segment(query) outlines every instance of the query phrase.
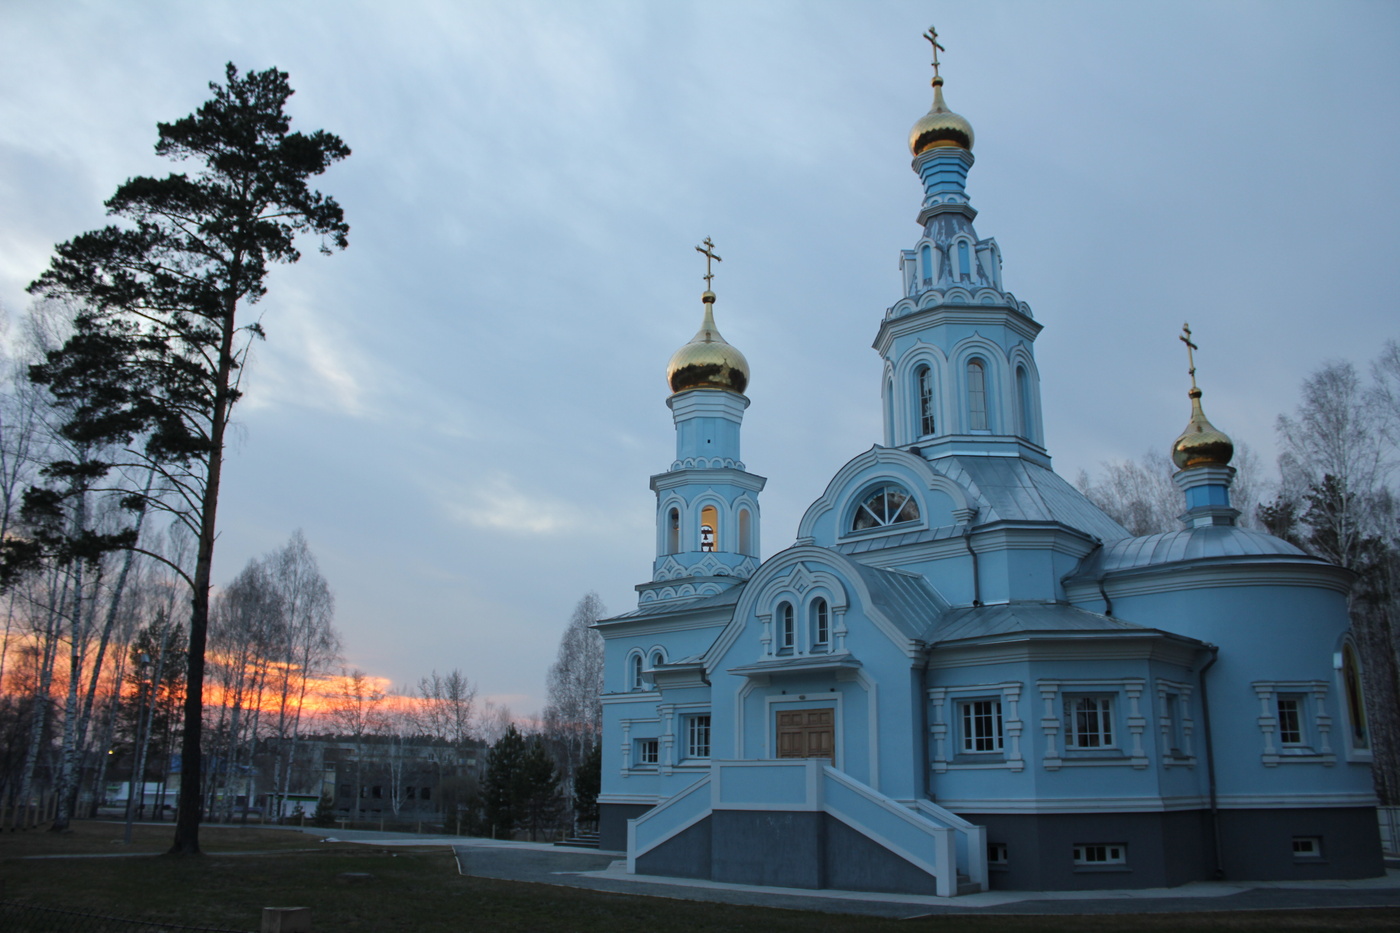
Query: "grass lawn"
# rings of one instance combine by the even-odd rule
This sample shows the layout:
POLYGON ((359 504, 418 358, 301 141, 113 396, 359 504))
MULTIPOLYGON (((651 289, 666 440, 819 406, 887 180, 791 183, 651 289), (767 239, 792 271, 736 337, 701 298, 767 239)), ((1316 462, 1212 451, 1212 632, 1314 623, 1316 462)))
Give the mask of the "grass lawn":
POLYGON ((264 906, 311 906, 316 931, 493 933, 497 931, 594 931, 598 933, 655 933, 659 931, 874 931, 899 929, 948 933, 1046 931, 1201 931, 1400 930, 1400 910, 1330 910, 1136 916, 940 917, 903 921, 672 900, 459 876, 450 850, 443 848, 385 848, 313 842, 310 836, 288 831, 205 827, 200 833, 205 857, 175 858, 156 855, 170 844, 172 826, 140 827, 131 847, 121 844, 122 825, 78 822, 70 835, 36 832, 0 834, 0 897, 9 901, 136 918, 257 931, 264 906), (24 855, 139 851, 131 857, 23 859, 24 855), (370 874, 369 879, 348 881, 337 877, 348 872, 370 874))

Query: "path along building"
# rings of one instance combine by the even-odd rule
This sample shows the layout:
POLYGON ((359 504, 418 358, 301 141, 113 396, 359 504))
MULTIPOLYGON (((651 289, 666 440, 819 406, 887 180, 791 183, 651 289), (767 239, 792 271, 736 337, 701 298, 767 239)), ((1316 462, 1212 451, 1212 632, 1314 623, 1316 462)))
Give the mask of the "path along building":
POLYGON ((1043 435, 1035 339, 1042 326, 1005 287, 998 243, 977 233, 964 182, 973 163, 973 127, 946 107, 935 63, 934 106, 911 130, 912 165, 923 186, 918 239, 901 255, 902 293, 879 321, 874 346, 882 358, 883 439, 845 465, 803 516, 794 545, 759 563, 761 477, 749 472, 739 454, 749 366, 714 326, 714 292, 704 292, 702 329, 669 362, 677 458, 650 482, 656 497, 656 561, 634 611, 597 623, 606 645, 601 829, 604 848, 626 849, 632 871, 743 883, 948 894, 990 886, 1029 889, 1151 887, 1208 879, 1358 878, 1382 873, 1357 655, 1347 637, 1349 574, 1269 535, 1239 527, 1230 500, 1232 443, 1206 420, 1192 375, 1190 423, 1172 449, 1183 499, 1180 530, 1134 538, 1053 471, 1043 435))

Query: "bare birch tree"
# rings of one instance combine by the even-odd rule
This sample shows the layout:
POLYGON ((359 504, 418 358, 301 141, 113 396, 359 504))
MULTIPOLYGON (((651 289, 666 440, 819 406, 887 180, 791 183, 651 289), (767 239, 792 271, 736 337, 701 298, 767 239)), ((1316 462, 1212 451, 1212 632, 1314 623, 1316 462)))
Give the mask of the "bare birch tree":
POLYGON ((604 669, 602 637, 591 626, 607 613, 597 593, 590 592, 580 599, 560 640, 557 657, 549 672, 547 688, 547 702, 543 717, 544 731, 556 748, 565 792, 571 794, 574 775, 592 747, 601 738, 602 720, 601 699, 604 669))

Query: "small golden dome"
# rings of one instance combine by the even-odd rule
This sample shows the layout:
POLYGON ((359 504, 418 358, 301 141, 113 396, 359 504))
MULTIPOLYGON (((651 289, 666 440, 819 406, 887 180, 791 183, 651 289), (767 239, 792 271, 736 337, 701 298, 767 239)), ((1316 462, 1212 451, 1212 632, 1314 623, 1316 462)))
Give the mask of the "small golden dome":
POLYGON ((946 106, 942 93, 943 79, 937 75, 933 80, 934 100, 932 109, 915 124, 910 132, 909 145, 911 153, 916 157, 931 149, 941 147, 956 147, 971 151, 975 135, 970 122, 960 115, 952 112, 946 106))
POLYGON ((706 290, 702 296, 705 308, 702 326, 693 338, 673 354, 667 367, 667 378, 673 393, 699 388, 721 389, 743 395, 749 380, 749 366, 743 354, 724 340, 717 330, 713 317, 714 293, 706 290))
POLYGON ((1205 466, 1227 466, 1233 455, 1233 443, 1228 436, 1214 427, 1204 415, 1200 400, 1203 392, 1194 386, 1188 393, 1192 401, 1192 415, 1187 427, 1173 445, 1172 458, 1177 467, 1182 470, 1205 466))

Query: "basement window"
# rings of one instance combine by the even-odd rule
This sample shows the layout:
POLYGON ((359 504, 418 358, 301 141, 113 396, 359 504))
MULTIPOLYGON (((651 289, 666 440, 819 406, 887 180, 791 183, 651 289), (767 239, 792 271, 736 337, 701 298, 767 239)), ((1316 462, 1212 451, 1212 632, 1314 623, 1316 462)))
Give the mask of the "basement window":
POLYGON ((1320 860, 1322 856, 1322 842, 1321 837, 1305 836, 1295 836, 1292 840, 1292 848, 1294 859, 1300 861, 1320 860))
POLYGON ((1117 844, 1098 843, 1094 844, 1077 844, 1073 846, 1073 863, 1076 870, 1125 870, 1127 862, 1126 855, 1126 844, 1117 844))

